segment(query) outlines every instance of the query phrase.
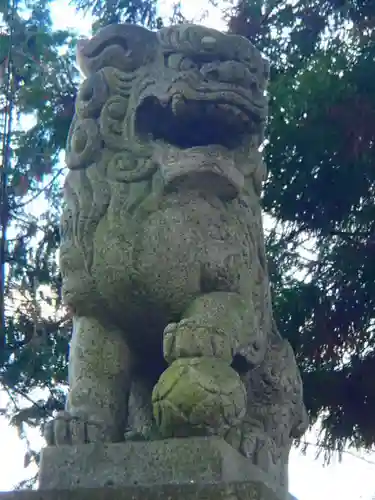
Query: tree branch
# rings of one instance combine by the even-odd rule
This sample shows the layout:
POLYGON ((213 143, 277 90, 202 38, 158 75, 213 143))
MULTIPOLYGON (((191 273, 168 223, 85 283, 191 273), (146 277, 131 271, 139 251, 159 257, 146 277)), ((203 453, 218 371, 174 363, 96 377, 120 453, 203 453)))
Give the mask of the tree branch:
MULTIPOLYGON (((307 441, 299 441, 299 443, 307 447, 308 446, 312 446, 330 451, 335 451, 327 445, 325 445, 321 443, 314 443, 307 441)), ((375 461, 373 461, 357 455, 354 453, 348 450, 343 450, 339 452, 342 453, 352 456, 352 457, 363 461, 371 465, 375 465, 375 461)))
POLYGON ((0 382, 3 387, 4 388, 15 407, 17 411, 21 411, 12 393, 15 393, 27 400, 33 406, 34 406, 40 411, 45 413, 49 416, 52 416, 51 412, 44 406, 41 405, 35 401, 26 393, 20 389, 16 388, 17 387, 9 388, 9 386, 1 379, 0 378, 0 382))
POLYGON ((63 168, 60 168, 48 184, 38 191, 30 198, 24 202, 19 204, 14 207, 14 210, 25 207, 27 205, 38 198, 39 196, 49 189, 61 174, 63 172, 63 168))

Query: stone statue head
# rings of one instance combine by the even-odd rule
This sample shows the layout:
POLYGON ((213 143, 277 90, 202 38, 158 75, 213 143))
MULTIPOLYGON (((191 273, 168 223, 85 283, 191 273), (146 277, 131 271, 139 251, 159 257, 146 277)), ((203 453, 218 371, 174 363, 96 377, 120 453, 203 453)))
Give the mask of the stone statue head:
POLYGON ((269 73, 268 64, 257 49, 245 38, 194 25, 177 25, 153 32, 139 26, 122 24, 106 26, 93 39, 80 41, 77 50, 77 62, 86 79, 77 98, 77 113, 70 132, 67 151, 67 164, 73 170, 98 159, 104 145, 116 152, 108 168, 108 176, 123 181, 137 181, 159 167, 166 188, 172 189, 183 183, 185 187, 199 186, 214 190, 225 199, 235 196, 246 185, 246 176, 252 174, 258 191, 265 172, 258 150, 263 138, 267 109, 266 87, 269 73), (101 117, 101 129, 81 121, 101 117), (128 160, 131 151, 133 161, 128 160))

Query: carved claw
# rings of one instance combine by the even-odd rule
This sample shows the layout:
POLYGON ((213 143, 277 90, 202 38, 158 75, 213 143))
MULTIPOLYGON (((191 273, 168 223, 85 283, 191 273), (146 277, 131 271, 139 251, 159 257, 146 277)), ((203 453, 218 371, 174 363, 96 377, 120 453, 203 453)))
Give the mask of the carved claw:
POLYGON ((138 431, 136 430, 130 430, 125 433, 125 441, 150 441, 159 440, 163 438, 156 424, 153 422, 150 426, 142 429, 138 431))
POLYGON ((170 363, 179 358, 212 357, 224 360, 230 364, 232 360, 233 354, 231 340, 225 331, 215 327, 200 324, 193 319, 184 319, 177 323, 171 323, 164 329, 164 339, 163 346, 164 356, 167 362, 170 363))
POLYGON ((59 412, 55 418, 46 424, 44 432, 44 436, 48 445, 50 446, 73 445, 94 442, 110 442, 111 440, 108 432, 103 423, 78 416, 74 416, 67 412, 59 412))

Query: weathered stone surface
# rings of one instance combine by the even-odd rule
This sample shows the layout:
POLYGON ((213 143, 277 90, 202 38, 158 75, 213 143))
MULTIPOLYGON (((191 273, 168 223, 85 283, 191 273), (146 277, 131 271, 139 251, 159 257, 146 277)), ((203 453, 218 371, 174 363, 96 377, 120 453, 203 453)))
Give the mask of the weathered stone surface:
POLYGON ((181 484, 199 483, 201 484, 252 480, 257 479, 267 483, 267 476, 228 444, 220 438, 188 438, 159 441, 107 444, 93 443, 79 446, 49 447, 42 451, 42 463, 39 484, 40 489, 68 489, 111 486, 116 487, 139 485, 181 484))
POLYGON ((66 160, 69 170, 65 185, 65 202, 62 215, 60 260, 64 299, 74 313, 69 369, 70 391, 66 410, 47 427, 46 436, 49 445, 76 445, 84 443, 117 442, 140 434, 149 439, 201 435, 219 435, 267 475, 285 497, 287 490, 287 462, 293 437, 301 436, 307 425, 300 376, 290 344, 280 337, 273 320, 259 196, 266 171, 260 152, 267 115, 266 86, 270 69, 258 50, 244 38, 193 25, 171 26, 154 33, 134 24, 104 27, 93 39, 80 43, 77 60, 86 78, 77 96, 75 116, 69 132, 66 160))
POLYGON ((200 484, 166 485, 156 485, 152 487, 137 486, 133 487, 115 488, 94 488, 86 489, 82 488, 71 490, 55 490, 21 491, 0 493, 0 500, 280 500, 271 489, 257 479, 243 483, 229 483, 204 485, 200 484))

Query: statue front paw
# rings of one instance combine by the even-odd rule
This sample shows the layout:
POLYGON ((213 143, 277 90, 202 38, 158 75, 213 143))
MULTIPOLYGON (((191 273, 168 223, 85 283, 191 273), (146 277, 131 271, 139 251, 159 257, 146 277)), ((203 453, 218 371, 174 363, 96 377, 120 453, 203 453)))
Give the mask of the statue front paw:
POLYGON ((230 364, 233 356, 232 343, 230 338, 226 332, 222 329, 204 324, 192 318, 184 319, 177 323, 171 323, 165 328, 163 346, 164 356, 167 362, 171 363, 177 359, 181 358, 212 357, 223 360, 230 364))
POLYGON ((104 423, 82 416, 73 415, 65 411, 63 412, 59 412, 54 419, 46 424, 44 431, 44 436, 48 445, 51 446, 74 445, 98 442, 108 442, 112 441, 110 434, 104 423))

